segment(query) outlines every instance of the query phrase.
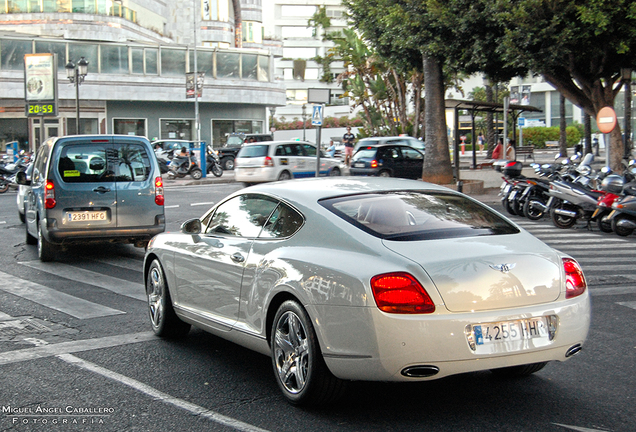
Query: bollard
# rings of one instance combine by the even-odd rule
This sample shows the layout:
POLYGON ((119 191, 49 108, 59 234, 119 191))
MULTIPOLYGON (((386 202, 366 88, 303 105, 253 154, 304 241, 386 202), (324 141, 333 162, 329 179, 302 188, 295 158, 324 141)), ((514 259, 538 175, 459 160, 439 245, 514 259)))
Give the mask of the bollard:
POLYGON ((459 180, 457 183, 457 191, 459 192, 463 192, 463 181, 459 180))

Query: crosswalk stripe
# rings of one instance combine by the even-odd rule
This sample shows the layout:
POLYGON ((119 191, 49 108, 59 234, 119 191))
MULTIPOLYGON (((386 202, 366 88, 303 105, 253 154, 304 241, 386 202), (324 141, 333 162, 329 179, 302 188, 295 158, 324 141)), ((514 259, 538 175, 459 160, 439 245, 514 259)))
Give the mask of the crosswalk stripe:
POLYGON ((145 289, 142 283, 136 283, 113 277, 61 263, 46 263, 38 261, 30 261, 26 262, 20 262, 22 265, 72 280, 81 281, 110 291, 125 296, 138 300, 146 301, 145 289))
MULTIPOLYGON (((635 249, 635 245, 633 243, 617 244, 606 244, 602 243, 594 244, 583 244, 579 245, 578 243, 575 242, 571 243, 563 244, 563 247, 568 248, 568 250, 578 250, 582 251, 597 250, 605 249, 609 249, 625 251, 632 251, 635 249)), ((561 247, 556 247, 555 243, 549 239, 547 239, 542 241, 558 249, 561 249, 561 247)))
POLYGON ((0 285, 1 290, 13 295, 18 296, 74 317, 80 319, 85 319, 123 314, 126 312, 114 309, 98 304, 46 287, 42 285, 1 272, 0 273, 0 279, 3 281, 0 285))
POLYGON ((628 307, 634 309, 636 309, 636 301, 629 301, 627 302, 618 302, 617 304, 628 307))
MULTIPOLYGON (((603 260, 598 258, 598 254, 594 257, 585 257, 580 255, 577 257, 577 261, 582 264, 584 263, 591 264, 597 264, 603 260)), ((619 256, 617 257, 612 257, 611 262, 614 263, 626 262, 627 263, 631 263, 636 270, 636 262, 634 264, 635 258, 631 256, 619 256)))
POLYGON ((594 239, 578 238, 563 239, 551 237, 549 240, 550 243, 558 244, 569 243, 577 243, 583 245, 588 245, 596 243, 603 244, 607 245, 612 244, 615 246, 628 246, 633 247, 633 244, 629 242, 615 240, 611 239, 599 238, 594 239))
POLYGON ((135 270, 141 272, 143 271, 143 261, 130 258, 131 257, 121 257, 114 256, 110 257, 100 257, 99 259, 91 260, 96 263, 106 264, 112 266, 124 268, 130 270, 135 270))
POLYGON ((601 265, 589 264, 582 265, 584 270, 607 271, 632 271, 636 272, 636 266, 632 264, 627 264, 626 265, 616 264, 607 265, 599 264, 601 265))

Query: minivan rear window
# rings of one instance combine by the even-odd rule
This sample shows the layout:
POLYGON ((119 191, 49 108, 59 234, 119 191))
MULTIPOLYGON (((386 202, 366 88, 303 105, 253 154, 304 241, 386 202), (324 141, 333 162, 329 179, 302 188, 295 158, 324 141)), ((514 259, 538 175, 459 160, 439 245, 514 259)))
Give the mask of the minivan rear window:
POLYGON ((395 191, 386 193, 370 193, 323 200, 319 203, 353 225, 377 237, 389 240, 402 241, 411 241, 492 235, 513 234, 520 232, 517 228, 486 207, 460 195, 439 192, 417 191, 395 191))
POLYGON ((237 157, 242 158, 249 158, 262 157, 267 156, 269 147, 268 145, 252 145, 248 146, 244 146, 238 153, 237 157))

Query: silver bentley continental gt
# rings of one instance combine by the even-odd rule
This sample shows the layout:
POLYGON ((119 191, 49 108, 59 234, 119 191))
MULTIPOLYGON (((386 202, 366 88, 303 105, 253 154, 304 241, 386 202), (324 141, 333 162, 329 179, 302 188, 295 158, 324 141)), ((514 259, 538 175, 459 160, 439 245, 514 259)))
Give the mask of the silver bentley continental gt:
POLYGON ((198 219, 186 221, 178 233, 159 233, 148 246, 144 269, 151 324, 156 334, 163 337, 183 337, 193 325, 253 350, 271 356, 275 379, 288 401, 296 405, 330 403, 343 394, 347 380, 398 381, 424 381, 472 371, 489 370, 500 375, 523 376, 539 371, 550 361, 564 361, 581 350, 590 326, 590 299, 582 269, 574 259, 551 248, 493 210, 464 195, 439 186, 417 181, 387 178, 324 178, 272 183, 246 188, 229 196, 198 219))

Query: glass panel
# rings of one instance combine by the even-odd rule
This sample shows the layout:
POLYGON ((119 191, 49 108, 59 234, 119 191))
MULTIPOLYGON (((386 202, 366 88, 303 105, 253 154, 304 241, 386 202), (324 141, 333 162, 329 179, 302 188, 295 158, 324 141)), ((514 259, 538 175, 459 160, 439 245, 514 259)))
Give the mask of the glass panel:
MULTIPOLYGON (((83 135, 92 134, 98 134, 98 119, 88 119, 80 118, 80 129, 79 134, 85 134, 83 135)), ((76 134, 76 118, 74 117, 67 118, 67 123, 68 133, 72 134, 76 134)))
POLYGON ((186 54, 185 50, 167 49, 163 48, 161 51, 161 76, 184 76, 186 72, 186 54))
POLYGON ((206 77, 213 77, 213 52, 203 51, 197 51, 197 67, 199 72, 205 72, 206 77))
POLYGON ((276 209, 269 219, 262 231, 259 237, 262 238, 284 238, 293 235, 302 226, 304 221, 302 216, 293 209, 285 204, 281 203, 276 209))
POLYGON ((194 135, 194 120, 187 120, 179 119, 177 120, 161 120, 161 139, 175 139, 192 140, 194 135))
POLYGON ((218 9, 216 0, 202 0, 202 19, 206 21, 213 20, 211 21, 216 21, 218 17, 218 9))
POLYGON ((96 12, 95 5, 95 0, 72 0, 72 13, 86 13, 93 14, 96 12))
POLYGON ((30 41, 11 40, 0 40, 0 69, 7 70, 24 70, 24 55, 32 53, 31 46, 32 46, 30 41))
POLYGON ((58 171, 60 176, 64 182, 80 183, 103 182, 102 175, 106 172, 108 159, 106 146, 102 144, 92 144, 90 145, 68 145, 63 147, 58 163, 58 171))
POLYGON ((228 137, 233 131, 233 121, 229 120, 212 120, 212 137, 213 147, 217 148, 225 145, 227 141, 228 137))
POLYGON ((132 74, 144 74, 143 61, 143 48, 130 48, 131 56, 132 60, 132 74))
POLYGON ((238 53, 217 52, 217 78, 239 78, 239 63, 240 57, 238 53))
POLYGON ((239 133, 246 133, 244 134, 252 133, 252 126, 251 121, 247 120, 236 120, 235 123, 235 128, 234 132, 239 133))
POLYGON ((27 0, 9 0, 8 3, 8 9, 9 13, 13 13, 28 12, 27 0))
POLYGON ((116 168, 116 181, 120 182, 141 181, 146 181, 151 170, 151 166, 149 156, 144 147, 136 144, 122 144, 117 148, 118 156, 118 165, 116 168))
POLYGON ((42 3, 43 12, 70 12, 70 8, 69 1, 44 0, 42 3))
POLYGON ((158 72, 157 65, 158 49, 145 48, 145 54, 146 66, 145 73, 149 75, 156 75, 158 72))
POLYGON ((113 119, 114 133, 117 134, 131 135, 144 136, 146 135, 146 123, 145 119, 113 119))
POLYGON ((247 54, 242 54, 242 79, 250 79, 257 80, 257 55, 247 54))
POLYGON ((269 64, 270 59, 269 56, 264 56, 260 55, 262 56, 258 56, 258 80, 261 81, 269 81, 269 64))
POLYGON ((84 57, 89 62, 88 69, 89 73, 98 73, 98 45, 90 44, 85 44, 69 43, 68 47, 69 53, 69 60, 75 63, 81 59, 79 58, 84 57))
POLYGON ((256 237, 260 232, 262 227, 277 206, 277 202, 272 198, 254 195, 241 195, 230 200, 220 205, 215 212, 211 220, 209 225, 206 229, 206 233, 212 233, 244 237, 256 237))
POLYGON ((50 53, 57 54, 58 71, 64 71, 66 63, 66 43, 62 42, 56 42, 36 41, 35 45, 36 53, 50 53))
POLYGON ((101 73, 124 74, 129 74, 128 63, 128 47, 124 46, 110 45, 101 45, 101 73))

